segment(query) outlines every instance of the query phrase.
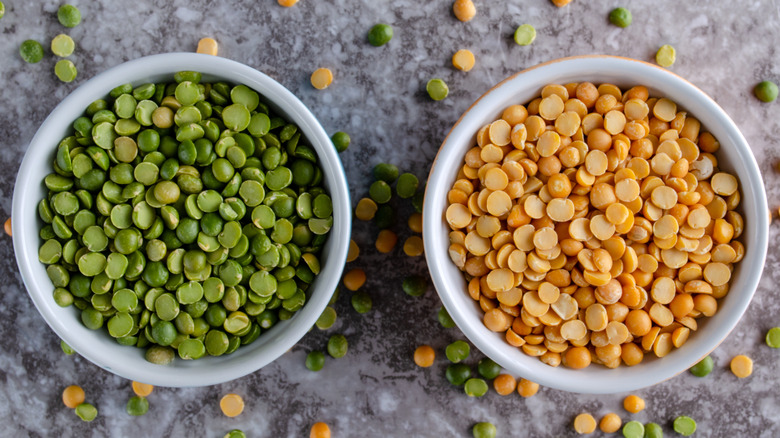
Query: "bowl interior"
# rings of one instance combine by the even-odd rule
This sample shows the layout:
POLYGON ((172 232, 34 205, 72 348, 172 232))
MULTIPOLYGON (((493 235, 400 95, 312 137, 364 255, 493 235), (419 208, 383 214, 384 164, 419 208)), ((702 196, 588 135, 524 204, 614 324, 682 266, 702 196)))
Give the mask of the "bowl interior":
POLYGON ((507 79, 486 93, 465 112, 443 143, 432 168, 427 185, 424 210, 424 232, 425 252, 434 284, 445 306, 466 336, 483 352, 508 370, 545 386, 582 393, 611 393, 633 390, 660 382, 684 371, 710 352, 728 335, 743 314, 755 291, 763 268, 767 246, 768 223, 766 199, 759 169, 747 143, 732 120, 711 98, 687 81, 662 68, 636 60, 605 56, 585 56, 553 61, 521 72, 507 79), (718 312, 712 317, 699 320, 699 328, 680 349, 676 349, 662 359, 653 359, 648 354, 640 365, 632 367, 622 366, 615 370, 593 365, 583 370, 550 367, 506 343, 503 335, 489 331, 482 322, 483 313, 478 304, 469 297, 463 275, 448 258, 449 229, 443 214, 447 205, 446 194, 454 182, 467 150, 476 144, 476 132, 483 126, 500 117, 503 109, 512 104, 525 104, 539 95, 543 86, 552 83, 562 84, 584 81, 616 84, 624 90, 635 85, 646 85, 653 97, 668 97, 702 123, 702 130, 708 130, 720 141, 719 166, 739 177, 742 198, 740 211, 745 219, 745 231, 740 239, 746 247, 746 254, 733 273, 730 292, 720 303, 718 312))
POLYGON ((295 344, 311 327, 326 306, 338 283, 347 254, 351 228, 350 202, 346 179, 341 162, 327 135, 312 113, 289 91, 271 78, 245 65, 224 58, 188 53, 175 53, 144 57, 115 67, 86 82, 59 104, 44 122, 34 137, 20 167, 14 191, 12 224, 15 253, 26 287, 34 303, 52 329, 80 354, 99 366, 123 377, 160 386, 199 386, 219 383, 237 378, 257 370, 280 356, 295 344), (61 308, 55 304, 52 295, 53 286, 37 256, 40 241, 38 234, 42 223, 37 214, 37 204, 47 193, 42 179, 50 172, 55 150, 61 139, 72 133, 71 124, 93 100, 105 97, 112 88, 125 83, 137 85, 173 81, 173 72, 191 70, 203 73, 203 82, 221 80, 235 85, 244 84, 260 93, 263 99, 276 113, 299 126, 311 146, 316 150, 324 175, 324 184, 333 199, 334 223, 321 257, 322 269, 310 289, 311 294, 305 305, 289 320, 280 322, 260 336, 254 343, 240 348, 232 354, 219 357, 206 357, 193 361, 176 360, 168 366, 152 365, 144 359, 144 349, 118 345, 104 330, 92 331, 81 325, 78 310, 73 307, 61 308))

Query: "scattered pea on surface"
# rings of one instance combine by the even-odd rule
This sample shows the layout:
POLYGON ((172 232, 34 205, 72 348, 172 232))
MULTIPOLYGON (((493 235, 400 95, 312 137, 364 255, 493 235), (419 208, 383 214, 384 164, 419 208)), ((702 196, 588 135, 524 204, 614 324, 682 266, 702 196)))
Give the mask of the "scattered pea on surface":
POLYGON ((663 438, 663 429, 659 424, 650 422, 645 425, 645 433, 644 438, 663 438))
POLYGON ((384 204, 390 201, 392 194, 392 190, 389 184, 383 180, 379 180, 372 183, 369 189, 369 197, 373 200, 378 204, 384 204))
POLYGON ((350 241, 348 253, 347 258, 347 262, 351 262, 355 260, 359 257, 360 251, 359 247, 356 242, 352 239, 350 241))
POLYGON ((388 43, 392 39, 393 35, 393 28, 388 24, 384 24, 380 23, 373 26, 370 30, 368 34, 368 42, 372 45, 376 47, 382 46, 388 43))
POLYGON ((324 310, 318 319, 315 324, 319 330, 325 330, 333 326, 337 318, 336 310, 332 307, 328 306, 324 310))
POLYGON ((428 282, 425 277, 417 275, 410 275, 403 280, 402 284, 402 288, 405 293, 410 296, 414 297, 418 297, 423 295, 427 290, 428 286, 428 282))
POLYGON ((676 51, 674 47, 670 45, 664 45, 659 48, 656 54, 656 63, 660 66, 665 67, 669 67, 675 63, 676 59, 676 51))
POLYGON ((0 19, 2 19, 5 13, 5 5, 0 0, 0 19))
POLYGON ((643 424, 636 420, 632 420, 624 424, 622 429, 622 433, 625 438, 644 438, 645 433, 645 429, 643 424))
POLYGON ((295 5, 298 1, 299 0, 278 0, 278 4, 281 6, 286 7, 291 7, 295 5))
POLYGON ((404 173, 399 176, 396 185, 396 192, 398 196, 404 199, 412 198, 417 192, 419 185, 419 181, 417 177, 413 174, 409 173, 404 173))
POLYGON ((75 350, 62 340, 60 342, 60 346, 62 350, 65 354, 69 356, 74 354, 75 350))
POLYGON ((81 21, 81 14, 78 8, 70 4, 66 4, 59 7, 57 14, 58 20, 63 26, 70 28, 77 26, 81 21))
POLYGON ((780 327, 774 327, 767 331, 765 340, 767 345, 772 348, 780 348, 780 327))
POLYGON ((331 438, 331 431, 327 423, 321 422, 317 422, 312 425, 309 438, 331 438))
POLYGON ((77 76, 77 70, 73 62, 67 59, 63 59, 58 61, 55 65, 54 71, 59 80, 66 83, 72 82, 77 76))
POLYGON ((414 356, 414 360, 415 364, 423 368, 429 367, 433 365, 435 358, 435 352, 433 348, 428 345, 421 345, 415 349, 414 356))
POLYGON ((452 58, 452 63, 455 68, 462 71, 467 72, 473 68, 475 64, 475 56, 470 50, 466 49, 461 49, 454 54, 452 58))
POLYGON ((481 397, 485 395, 488 390, 488 386, 484 379, 477 378, 469 378, 465 383, 464 390, 466 394, 470 397, 481 397))
POLYGON ((392 164, 388 163, 380 163, 375 165, 372 171, 373 177, 378 181, 382 181, 388 184, 392 184, 397 180, 399 176, 399 172, 398 167, 392 164))
POLYGON ((461 340, 457 340, 447 346, 445 350, 445 354, 449 361, 453 363, 459 363, 463 361, 468 358, 470 352, 470 348, 469 344, 461 340))
POLYGON ((732 372, 736 377, 741 378, 745 378, 751 375, 753 371, 753 361, 748 357, 744 355, 736 355, 732 360, 730 364, 730 368, 732 372))
POLYGON ((695 421, 691 417, 685 416, 678 416, 673 423, 673 427, 674 431, 684 436, 689 436, 693 434, 696 430, 697 425, 695 421))
POLYGON ((759 83, 755 86, 754 91, 755 96, 760 100, 764 102, 772 102, 777 98, 778 94, 778 86, 774 82, 766 80, 759 83))
POLYGON ((95 406, 88 403, 81 403, 75 408, 75 412, 77 416, 81 419, 86 422, 91 422, 97 417, 98 411, 95 406))
POLYGON ((712 370, 714 366, 713 359, 709 356, 707 356, 690 368, 690 373, 697 377, 704 377, 708 375, 712 370))
POLYGON ((422 214, 416 212, 411 214, 407 222, 407 224, 411 231, 418 233, 422 233, 422 214))
POLYGON ((154 386, 150 384, 140 383, 142 382, 132 381, 132 387, 133 391, 137 396, 142 397, 147 397, 153 392, 154 386))
POLYGON ((468 365, 461 363, 451 364, 446 368, 445 375, 446 379, 452 384, 456 386, 462 385, 471 377, 472 373, 471 369, 468 365))
POLYGON ((623 405, 625 410, 631 413, 637 413, 645 409, 645 401, 640 397, 632 394, 624 398, 623 405))
POLYGON ((535 41, 536 35, 536 30, 532 25, 528 24, 523 24, 518 27, 514 33, 514 40, 516 44, 523 46, 529 45, 535 41))
POLYGON ((497 434, 497 430, 495 426, 491 423, 487 422, 480 422, 473 425, 472 432, 473 438, 495 438, 497 434))
POLYGON ((134 416, 140 416, 144 415, 148 412, 149 408, 149 404, 148 400, 144 397, 140 396, 134 396, 129 399, 126 405, 126 411, 129 415, 134 416))
POLYGON ((486 357, 479 360, 477 367, 478 373, 484 378, 489 380, 494 379, 499 375, 501 371, 501 367, 495 362, 491 359, 486 357))
POLYGON ((467 22, 474 18, 476 14, 476 8, 472 0, 456 0, 453 4, 453 12, 457 19, 463 22, 467 22))
POLYGON ((538 392, 539 388, 539 384, 523 378, 518 381, 517 391, 520 396, 527 398, 533 396, 538 392))
POLYGON ((514 376, 507 374, 498 374, 493 381, 493 385, 496 392, 500 395, 504 396, 508 395, 512 393, 516 390, 517 386, 517 382, 514 376))
POLYGON ((247 438, 246 435, 242 430, 238 429, 234 429, 230 431, 222 438, 247 438))
POLYGON ((75 44, 73 40, 70 36, 63 34, 59 34, 52 39, 51 44, 51 50, 53 54, 59 57, 65 57, 70 56, 73 52, 75 48, 75 44))
POLYGON ((406 255, 412 257, 416 257, 422 255, 424 250, 424 246, 422 238, 418 236, 412 236, 408 237, 404 243, 403 250, 406 255))
POLYGON ((388 253, 392 251, 396 244, 398 239, 396 234, 392 230, 382 229, 379 233, 377 238, 375 244, 376 249, 381 253, 388 253))
POLYGON ((551 0, 554 5, 560 8, 568 4, 573 0, 551 0))
POLYGON ((426 90, 430 98, 435 101, 439 101, 445 99, 449 93, 449 89, 446 83, 440 78, 433 78, 428 81, 426 86, 426 90))
POLYGON ((631 13, 627 8, 619 7, 612 10, 609 15, 609 21, 614 25, 622 28, 626 28, 630 25, 632 21, 632 17, 631 13))
POLYGON ((319 351, 313 351, 308 353, 305 360, 305 365, 307 369, 314 372, 319 371, 324 367, 325 360, 325 356, 323 352, 319 351))
POLYGON ((333 74, 331 70, 327 68, 319 68, 313 72, 310 79, 312 86, 318 90, 322 90, 330 86, 333 80, 333 74))
POLYGON ((10 216, 4 223, 4 231, 8 236, 12 236, 12 222, 10 216))
POLYGON ((76 385, 70 385, 63 390, 62 396, 62 400, 65 405, 69 408, 74 409, 84 402, 85 398, 85 392, 80 386, 76 385))
POLYGON ((575 417, 573 425, 575 430, 578 434, 589 434, 594 432, 596 428, 596 423, 595 419, 591 414, 587 413, 581 413, 575 417))
POLYGON ((365 284, 366 280, 366 275, 364 269, 356 268, 349 271, 344 275, 343 282, 345 286, 348 290, 352 291, 356 291, 365 284))
POLYGON ((447 311, 444 307, 440 307, 437 313, 437 318, 440 324, 444 328, 453 328, 456 324, 447 311))
POLYGON ((228 417, 235 417, 239 415, 243 412, 244 407, 244 403, 243 399, 240 395, 233 393, 229 393, 222 397, 220 401, 220 407, 224 415, 228 417))
POLYGON ((612 433, 616 432, 621 429, 622 424, 622 420, 617 414, 613 413, 608 413, 602 417, 599 423, 599 428, 602 432, 607 433, 612 433))
POLYGON ((346 150, 349 146, 351 141, 350 137, 347 133, 342 131, 338 131, 331 136, 331 140, 335 147, 338 152, 342 152, 346 150))
POLYGON ((376 202, 369 198, 362 198, 358 203, 355 209, 355 215, 358 220, 368 221, 373 219, 378 209, 376 202))
POLYGON ((20 45, 19 52, 21 57, 25 62, 30 63, 35 63, 40 62, 44 55, 44 50, 41 44, 34 40, 26 40, 20 45))
POLYGON ((353 308, 357 313, 362 314, 369 312, 373 306, 373 301, 370 295, 366 291, 362 290, 357 290, 352 296, 350 301, 353 308))
POLYGON ((334 358, 340 358, 347 354, 348 346, 348 342, 345 336, 340 334, 335 334, 330 337, 327 344, 327 350, 329 354, 334 358))
POLYGON ((205 37, 200 39, 197 46, 196 53, 205 54, 216 56, 218 53, 218 43, 213 38, 205 37))

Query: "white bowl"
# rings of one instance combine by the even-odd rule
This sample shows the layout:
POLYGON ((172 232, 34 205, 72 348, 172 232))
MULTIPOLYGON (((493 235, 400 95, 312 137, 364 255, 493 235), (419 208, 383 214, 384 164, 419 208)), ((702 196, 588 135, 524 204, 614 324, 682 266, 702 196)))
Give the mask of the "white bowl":
POLYGON ((338 283, 347 255, 351 226, 350 200, 346 178, 341 161, 328 136, 315 117, 298 98, 276 81, 248 66, 220 57, 191 53, 168 53, 140 58, 114 67, 85 82, 58 105, 43 123, 33 138, 20 167, 14 191, 12 220, 14 248, 18 265, 29 294, 38 310, 53 330, 80 354, 100 367, 125 378, 161 386, 203 386, 229 381, 253 372, 270 363, 288 350, 311 328, 326 306, 338 283), (37 204, 46 194, 43 178, 52 171, 51 165, 57 145, 66 136, 72 132, 71 124, 93 101, 107 96, 111 88, 130 82, 135 86, 151 82, 172 81, 174 72, 186 70, 202 72, 204 81, 219 80, 234 84, 244 84, 260 93, 277 113, 300 128, 311 146, 316 150, 324 175, 324 184, 332 196, 334 223, 322 255, 322 270, 312 285, 307 303, 289 320, 281 322, 262 334, 254 343, 240 348, 232 354, 218 357, 206 357, 192 361, 176 360, 167 367, 146 362, 143 349, 118 345, 103 329, 95 331, 89 330, 81 322, 76 308, 60 308, 52 298, 53 287, 37 255, 41 243, 38 234, 42 224, 37 214, 37 204))
POLYGON ((760 171, 747 143, 736 125, 714 101, 694 85, 665 69, 641 61, 607 56, 583 56, 552 61, 520 72, 506 79, 479 98, 461 117, 442 144, 429 176, 425 196, 423 232, 427 262, 436 289, 447 310, 468 339, 485 354, 510 372, 549 387, 581 393, 616 393, 646 387, 670 378, 692 366, 718 346, 735 326, 745 311, 756 289, 764 265, 768 239, 768 208, 760 171), (483 313, 478 304, 469 297, 463 275, 448 257, 448 225, 444 218, 448 193, 463 162, 465 152, 475 144, 476 132, 484 125, 500 117, 503 109, 512 104, 526 103, 538 96, 543 86, 552 83, 562 84, 584 81, 614 84, 623 87, 646 85, 653 96, 668 97, 701 121, 703 128, 710 131, 720 142, 721 148, 717 154, 721 167, 737 175, 740 181, 742 200, 740 209, 745 219, 745 229, 742 238, 747 253, 734 271, 729 295, 721 300, 718 312, 712 318, 699 319, 699 329, 691 334, 686 344, 661 359, 651 359, 649 354, 641 364, 631 367, 624 366, 614 369, 593 365, 580 371, 561 367, 553 368, 509 345, 501 334, 487 330, 482 321, 483 313))

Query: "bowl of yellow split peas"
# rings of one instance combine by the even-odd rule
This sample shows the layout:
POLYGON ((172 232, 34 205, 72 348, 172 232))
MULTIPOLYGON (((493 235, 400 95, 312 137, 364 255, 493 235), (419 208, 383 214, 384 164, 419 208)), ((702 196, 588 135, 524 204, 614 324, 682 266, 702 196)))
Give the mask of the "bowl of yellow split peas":
POLYGON ((512 75, 481 96, 458 120, 442 144, 429 176, 425 196, 423 235, 428 266, 440 298, 457 325, 477 348, 510 372, 546 386, 581 393, 617 393, 654 385, 685 371, 718 346, 738 323, 754 294, 764 266, 768 242, 769 211, 758 165, 742 133, 721 107, 695 85, 665 69, 637 60, 607 56, 582 56, 551 61, 512 75))

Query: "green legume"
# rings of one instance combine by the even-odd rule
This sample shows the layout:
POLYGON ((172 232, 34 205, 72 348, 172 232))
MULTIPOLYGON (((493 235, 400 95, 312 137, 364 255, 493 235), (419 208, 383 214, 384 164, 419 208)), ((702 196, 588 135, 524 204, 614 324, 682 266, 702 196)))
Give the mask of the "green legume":
POLYGON ((230 431, 222 438, 246 438, 246 434, 242 431, 238 429, 234 429, 230 431))
POLYGON ((402 288, 406 294, 414 297, 418 297, 423 295, 427 291, 428 283, 425 277, 415 275, 404 278, 402 285, 402 288))
POLYGON ((643 424, 635 420, 633 420, 624 424, 622 429, 622 433, 625 438, 644 438, 645 429, 643 424))
POLYGON ((419 185, 419 181, 416 176, 410 173, 405 173, 400 175, 397 181, 396 186, 396 192, 398 196, 405 199, 413 197, 415 194, 419 185))
POLYGON ((52 39, 51 44, 51 50, 53 54, 59 57, 65 57, 70 56, 73 52, 75 48, 75 44, 73 40, 70 36, 64 34, 60 34, 52 39))
POLYGON ((346 150, 349 146, 351 141, 350 137, 347 133, 339 131, 332 135, 331 140, 335 147, 338 152, 342 152, 346 150))
POLYGON ((67 355, 69 356, 74 354, 75 350, 62 340, 61 339, 60 344, 61 350, 67 355))
POLYGON ((318 329, 325 330, 333 326, 337 318, 336 310, 328 305, 315 323, 318 329))
POLYGON ((372 172, 374 177, 377 181, 383 181, 388 184, 392 184, 398 179, 399 173, 398 167, 392 164, 384 163, 380 163, 375 166, 374 167, 372 172))
POLYGON ((780 327, 772 327, 767 333, 765 339, 766 344, 770 347, 775 348, 780 348, 780 327))
POLYGON ((497 433, 496 427, 492 423, 486 422, 481 422, 474 425, 472 429, 472 434, 474 438, 495 438, 497 433))
POLYGON ((441 326, 445 328, 450 328, 455 327, 455 323, 445 308, 441 307, 437 314, 437 318, 441 326))
POLYGON ((325 354, 320 351, 313 351, 308 354, 306 358, 305 363, 306 368, 312 371, 320 371, 324 367, 325 359, 325 354))
POLYGON ((382 46, 388 43, 392 39, 393 35, 393 29, 390 25, 381 23, 373 26, 370 30, 368 34, 368 42, 372 45, 376 47, 382 46))
POLYGON ((351 298, 351 303, 353 308, 357 313, 362 314, 369 312, 372 308, 373 302, 371 297, 368 293, 363 290, 359 290, 354 292, 351 298))
POLYGON ((609 21, 616 26, 623 28, 627 27, 631 24, 632 20, 632 16, 629 10, 623 7, 619 7, 612 10, 609 15, 609 21))
POLYGON ((149 402, 145 397, 135 396, 129 399, 126 405, 126 411, 129 415, 134 416, 141 416, 147 413, 149 409, 149 402))
POLYGON ((71 60, 64 59, 57 62, 54 69, 55 73, 59 80, 66 83, 71 82, 76 78, 77 74, 77 70, 75 66, 71 60))
POLYGON ((772 102, 777 98, 778 94, 778 86, 774 82, 770 81, 762 81, 755 86, 754 91, 755 96, 760 100, 764 102, 772 102))
POLYGON ((496 363, 492 360, 488 358, 483 358, 478 362, 477 369, 479 374, 486 379, 491 380, 496 378, 501 372, 501 367, 496 363))
POLYGON ((81 403, 75 408, 75 412, 77 416, 81 419, 86 422, 91 422, 97 417, 98 411, 94 406, 88 403, 81 403))
POLYGON ((61 6, 58 10, 57 15, 59 21, 64 27, 72 28, 76 26, 80 23, 81 19, 81 14, 78 8, 72 5, 66 4, 61 6))
POLYGON ((704 377, 708 375, 712 370, 714 366, 713 359, 709 356, 707 356, 699 362, 690 368, 690 372, 695 376, 700 377, 704 377))
POLYGON ((470 397, 481 397, 485 395, 488 390, 488 386, 485 380, 477 378, 471 378, 466 381, 464 388, 466 394, 470 397))
POLYGON ((1 1, 0 3, 0 19, 3 18, 3 17, 5 13, 5 7, 3 3, 1 1))
POLYGON ((20 45, 19 52, 21 57, 25 62, 30 63, 36 63, 41 61, 44 55, 44 50, 41 44, 34 40, 26 40, 20 45))
POLYGON ((392 196, 392 192, 391 188, 387 182, 379 180, 372 183, 369 189, 369 194, 370 198, 374 200, 378 204, 384 204, 390 201, 392 196))
POLYGON ((327 346, 327 350, 330 356, 334 358, 340 358, 347 354, 348 344, 346 337, 340 334, 336 334, 331 336, 328 341, 327 346))
POLYGON ((465 341, 459 340, 448 345, 445 350, 445 354, 448 359, 453 363, 458 363, 468 358, 470 351, 470 346, 465 341))
POLYGON ((439 101, 445 99, 449 93, 449 89, 446 83, 442 79, 438 78, 434 78, 429 80, 426 85, 426 90, 430 98, 435 101, 439 101))
POLYGON ((696 430, 697 426, 695 421, 691 417, 685 416, 679 416, 674 420, 673 427, 674 431, 684 436, 689 436, 693 434, 696 430))
POLYGON ((661 426, 656 423, 647 423, 645 426, 645 433, 644 438, 663 438, 663 430, 661 426))
POLYGON ((524 24, 519 26, 516 30, 514 34, 514 39, 515 43, 522 46, 526 46, 531 44, 535 40, 536 36, 536 30, 532 25, 528 24, 524 24))
POLYGON ((472 373, 470 368, 468 365, 460 363, 455 364, 451 364, 446 368, 445 375, 446 379, 452 384, 458 386, 462 385, 471 377, 472 373))

